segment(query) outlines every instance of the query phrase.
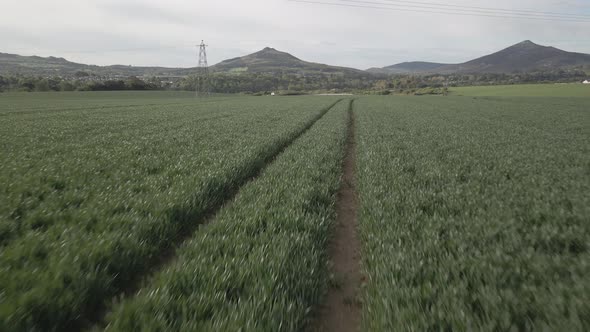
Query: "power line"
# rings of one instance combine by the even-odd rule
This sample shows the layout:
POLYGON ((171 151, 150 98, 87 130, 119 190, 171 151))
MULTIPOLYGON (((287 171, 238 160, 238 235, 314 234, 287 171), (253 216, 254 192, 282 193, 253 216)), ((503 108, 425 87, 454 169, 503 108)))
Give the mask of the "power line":
MULTIPOLYGON (((117 53, 134 52, 149 51, 153 51, 175 49, 190 49, 194 48, 194 44, 193 46, 173 46, 151 47, 132 48, 120 49, 114 49, 92 50, 66 50, 52 49, 50 53, 74 54, 96 54, 117 53)), ((39 52, 40 48, 30 47, 18 47, 16 48, 10 48, 6 53, 15 52, 21 52, 34 53, 39 52)), ((47 53, 47 48, 40 52, 47 53)))
MULTIPOLYGON (((507 13, 488 10, 461 9, 455 8, 451 9, 435 7, 431 6, 415 5, 398 5, 387 3, 371 1, 357 0, 333 0, 335 1, 364 4, 375 5, 389 6, 397 8, 402 7, 428 9, 442 10, 446 13, 453 14, 455 11, 463 13, 476 14, 486 14, 502 16, 506 16, 507 13)), ((548 15, 534 14, 514 13, 508 15, 513 15, 514 17, 535 18, 559 18, 563 19, 567 21, 572 20, 590 20, 590 17, 583 17, 577 18, 566 16, 559 16, 555 15, 549 16, 548 15)), ((381 0, 384 1, 389 1, 387 0, 381 0)))
POLYGON ((452 4, 444 4, 429 2, 412 1, 402 0, 381 0, 386 2, 405 3, 412 4, 429 5, 441 7, 461 8, 466 9, 473 9, 489 11, 494 11, 506 13, 511 14, 521 13, 525 14, 548 15, 553 15, 569 17, 590 18, 590 15, 568 13, 552 12, 546 11, 542 11, 523 9, 510 9, 487 7, 471 6, 452 4))
POLYGON ((582 18, 560 18, 533 16, 511 16, 499 13, 483 13, 470 10, 462 10, 465 12, 455 12, 450 9, 431 7, 419 6, 412 6, 404 5, 398 6, 390 4, 369 1, 353 0, 334 0, 337 1, 350 2, 355 4, 334 3, 314 0, 287 0, 291 2, 295 2, 326 5, 359 8, 381 9, 384 10, 399 11, 425 13, 445 14, 450 15, 488 17, 499 18, 522 19, 537 20, 556 21, 567 22, 590 23, 590 21, 582 18), (424 8, 422 9, 411 9, 406 7, 413 7, 424 8), (432 10, 423 10, 426 9, 436 9, 436 11, 432 10), (392 6, 390 7, 381 7, 383 6, 392 6))
POLYGON ((421 13, 428 13, 452 15, 463 16, 491 17, 494 18, 523 19, 531 20, 554 21, 580 23, 590 23, 590 20, 576 19, 561 19, 546 17, 535 17, 517 16, 497 15, 473 13, 461 13, 446 11, 440 11, 443 8, 439 8, 439 11, 429 10, 412 9, 401 7, 383 7, 370 5, 338 3, 310 0, 288 0, 286 1, 309 4, 319 4, 324 5, 345 7, 360 8, 376 9, 394 11, 414 12, 421 13))
POLYGON ((164 46, 160 47, 153 47, 133 48, 121 49, 99 50, 93 50, 71 51, 62 51, 63 53, 86 54, 92 54, 115 53, 135 52, 142 51, 156 51, 160 50, 179 49, 184 49, 193 48, 194 46, 164 46))
MULTIPOLYGON (((473 13, 494 14, 502 16, 508 15, 512 15, 520 17, 552 18, 561 18, 567 20, 590 20, 590 16, 579 16, 581 17, 566 16, 555 14, 527 13, 516 12, 514 13, 507 13, 505 9, 475 9, 453 8, 444 8, 431 6, 407 4, 401 5, 393 4, 389 2, 421 3, 419 2, 388 0, 381 0, 384 1, 388 1, 387 3, 371 1, 355 0, 335 0, 335 1, 375 5, 379 5, 397 7, 419 8, 426 9, 432 9, 448 11, 455 11, 467 13, 473 13)), ((464 7, 467 8, 484 8, 482 7, 464 7)))

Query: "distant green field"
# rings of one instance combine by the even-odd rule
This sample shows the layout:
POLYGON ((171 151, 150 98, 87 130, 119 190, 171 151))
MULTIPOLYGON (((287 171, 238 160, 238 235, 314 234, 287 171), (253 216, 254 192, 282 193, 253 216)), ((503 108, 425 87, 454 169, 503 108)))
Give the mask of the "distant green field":
POLYGON ((490 86, 459 87, 451 89, 451 94, 459 96, 496 96, 519 97, 590 97, 590 85, 576 84, 530 84, 526 85, 512 85, 490 86))

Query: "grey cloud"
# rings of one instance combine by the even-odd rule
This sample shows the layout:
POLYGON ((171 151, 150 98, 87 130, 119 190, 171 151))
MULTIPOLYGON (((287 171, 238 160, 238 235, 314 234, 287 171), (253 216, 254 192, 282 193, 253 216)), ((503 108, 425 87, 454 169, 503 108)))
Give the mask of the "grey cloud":
MULTIPOLYGON (((294 3, 283 0, 255 0, 243 1, 227 0, 205 1, 183 0, 95 0, 91 2, 66 0, 29 0, 25 2, 8 2, 0 13, 0 39, 3 45, 0 52, 27 50, 42 55, 64 56, 76 61, 103 65, 117 63, 140 65, 194 66, 196 61, 194 45, 204 38, 209 45, 209 58, 211 64, 233 57, 244 55, 268 46, 289 52, 304 60, 360 68, 390 65, 398 62, 416 60, 446 62, 460 62, 501 49, 517 42, 527 39, 573 51, 590 53, 590 43, 587 36, 590 23, 547 22, 400 12, 294 3)), ((583 13, 590 15, 590 7, 586 9, 587 2, 575 0, 495 0, 493 4, 483 0, 453 0, 452 3, 475 6, 583 13)))
POLYGON ((190 13, 174 11, 164 6, 155 6, 148 3, 136 2, 128 2, 122 1, 120 2, 114 2, 104 3, 97 5, 98 9, 103 11, 108 14, 117 16, 119 19, 132 20, 138 20, 156 23, 160 22, 174 24, 190 24, 195 21, 190 19, 190 13))

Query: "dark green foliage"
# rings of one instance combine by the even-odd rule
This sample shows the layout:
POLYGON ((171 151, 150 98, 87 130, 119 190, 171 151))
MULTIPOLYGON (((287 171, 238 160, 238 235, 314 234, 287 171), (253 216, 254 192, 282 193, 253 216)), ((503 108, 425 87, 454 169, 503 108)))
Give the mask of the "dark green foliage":
POLYGON ((0 77, 0 91, 44 92, 53 91, 118 91, 131 90, 135 91, 150 90, 162 90, 167 87, 160 82, 145 78, 141 79, 133 76, 123 79, 114 79, 98 77, 65 78, 59 77, 54 77, 48 78, 36 76, 29 76, 16 75, 12 76, 0 77))
MULTIPOLYGON (((376 94, 387 95, 393 93, 413 94, 434 91, 436 95, 447 86, 453 87, 466 86, 480 86, 506 84, 567 82, 580 82, 588 77, 584 71, 575 70, 571 71, 547 71, 513 74, 435 75, 414 76, 402 75, 385 76, 377 75, 352 76, 329 72, 325 73, 301 74, 279 71, 272 73, 211 73, 208 82, 210 92, 219 93, 269 94, 273 92, 280 94, 304 94, 320 92, 347 92, 354 91, 365 94, 376 94)), ((123 79, 97 76, 64 78, 58 77, 49 78, 18 75, 14 76, 0 76, 0 91, 79 91, 174 90, 195 91, 197 81, 195 76, 168 78, 148 77, 130 77, 123 79)))

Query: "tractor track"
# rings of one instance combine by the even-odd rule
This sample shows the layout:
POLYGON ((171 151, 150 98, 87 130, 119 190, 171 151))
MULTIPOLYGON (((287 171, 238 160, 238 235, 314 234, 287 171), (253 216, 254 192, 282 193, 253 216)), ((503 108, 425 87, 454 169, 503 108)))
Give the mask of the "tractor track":
POLYGON ((336 204, 336 219, 328 251, 329 259, 331 264, 330 270, 333 280, 322 304, 318 307, 308 330, 327 332, 333 331, 342 332, 360 331, 361 303, 359 297, 359 290, 362 280, 360 269, 360 243, 357 233, 357 218, 358 202, 356 190, 355 171, 356 150, 355 137, 355 119, 353 109, 354 100, 351 100, 349 108, 349 119, 346 149, 343 165, 343 176, 341 185, 338 192, 336 204))

